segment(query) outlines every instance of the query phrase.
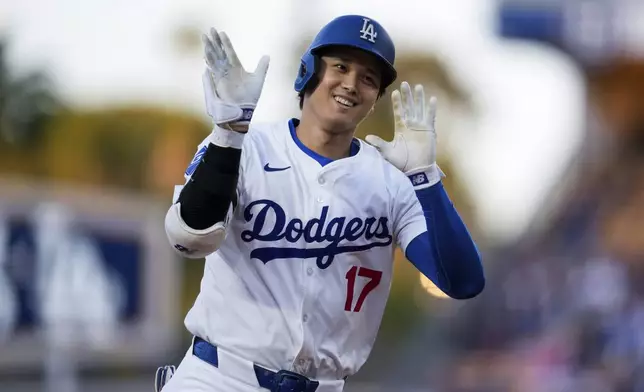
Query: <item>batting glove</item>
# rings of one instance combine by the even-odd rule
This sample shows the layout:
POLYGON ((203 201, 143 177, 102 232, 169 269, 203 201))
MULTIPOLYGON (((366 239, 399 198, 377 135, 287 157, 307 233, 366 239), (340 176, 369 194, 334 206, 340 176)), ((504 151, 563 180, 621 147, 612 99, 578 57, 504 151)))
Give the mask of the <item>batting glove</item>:
POLYGON ((209 36, 204 34, 202 38, 204 44, 205 58, 207 68, 202 77, 207 112, 217 126, 230 129, 232 124, 236 130, 247 130, 261 93, 269 65, 269 56, 262 56, 254 72, 250 73, 245 71, 226 33, 219 34, 213 27, 209 36))
POLYGON ((375 135, 367 135, 365 140, 378 149, 383 157, 409 177, 417 190, 437 184, 444 175, 436 163, 437 139, 435 128, 435 122, 437 102, 436 97, 431 97, 428 106, 426 103, 423 85, 416 85, 412 94, 410 85, 406 82, 402 82, 400 89, 393 91, 391 96, 395 122, 394 138, 390 143, 375 135))
POLYGON ((176 371, 176 367, 173 365, 164 365, 166 366, 159 367, 156 372, 155 377, 155 392, 160 392, 162 389, 169 381, 176 371))

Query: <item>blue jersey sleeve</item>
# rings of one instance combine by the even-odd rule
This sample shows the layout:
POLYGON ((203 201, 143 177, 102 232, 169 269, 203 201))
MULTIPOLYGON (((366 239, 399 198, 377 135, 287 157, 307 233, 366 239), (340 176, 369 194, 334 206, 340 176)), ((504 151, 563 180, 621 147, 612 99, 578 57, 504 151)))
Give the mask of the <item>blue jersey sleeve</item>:
POLYGON ((428 188, 417 190, 416 194, 423 212, 427 230, 411 240, 404 250, 407 258, 413 265, 447 295, 457 299, 468 299, 477 295, 484 289, 485 279, 480 254, 464 223, 449 198, 441 182, 428 188))

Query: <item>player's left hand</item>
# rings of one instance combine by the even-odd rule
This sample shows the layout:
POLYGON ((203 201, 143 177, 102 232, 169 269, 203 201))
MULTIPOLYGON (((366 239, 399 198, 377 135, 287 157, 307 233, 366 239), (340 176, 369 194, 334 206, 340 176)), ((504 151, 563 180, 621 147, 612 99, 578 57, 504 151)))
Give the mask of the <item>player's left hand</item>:
POLYGON ((416 173, 434 171, 438 173, 433 183, 437 182, 442 174, 436 165, 437 137, 435 127, 435 121, 437 106, 437 98, 432 96, 427 105, 423 86, 419 84, 415 86, 413 93, 409 84, 405 80, 401 85, 400 90, 394 90, 391 95, 395 122, 394 138, 390 143, 375 135, 366 136, 365 141, 377 148, 385 159, 409 176, 416 173))
POLYGON ((253 115, 263 88, 270 60, 268 56, 264 56, 260 59, 254 72, 247 72, 242 65, 228 37, 224 32, 220 33, 212 27, 209 35, 203 35, 202 40, 204 44, 204 52, 207 68, 202 78, 208 115, 213 119, 216 125, 227 127, 234 125, 246 131, 253 115))

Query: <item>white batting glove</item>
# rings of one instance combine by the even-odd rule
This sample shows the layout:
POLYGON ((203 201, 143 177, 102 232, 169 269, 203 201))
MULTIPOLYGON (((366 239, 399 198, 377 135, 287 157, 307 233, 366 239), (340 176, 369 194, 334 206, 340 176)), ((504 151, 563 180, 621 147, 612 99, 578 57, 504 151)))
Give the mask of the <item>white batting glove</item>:
POLYGON ((424 89, 422 85, 416 85, 412 94, 410 85, 406 82, 402 82, 400 89, 393 91, 391 96, 395 122, 395 129, 393 141, 388 142, 377 136, 373 135, 366 136, 365 140, 378 149, 383 157, 409 177, 417 190, 437 184, 444 175, 436 163, 437 139, 435 128, 435 122, 437 102, 436 97, 431 97, 428 105, 426 105, 424 89))
POLYGON ((207 112, 217 126, 230 129, 233 124, 235 130, 247 130, 261 93, 269 65, 269 56, 262 56, 254 72, 250 73, 245 71, 226 33, 219 34, 213 27, 209 36, 204 34, 202 38, 204 44, 205 58, 207 68, 203 75, 202 80, 204 89, 207 112))

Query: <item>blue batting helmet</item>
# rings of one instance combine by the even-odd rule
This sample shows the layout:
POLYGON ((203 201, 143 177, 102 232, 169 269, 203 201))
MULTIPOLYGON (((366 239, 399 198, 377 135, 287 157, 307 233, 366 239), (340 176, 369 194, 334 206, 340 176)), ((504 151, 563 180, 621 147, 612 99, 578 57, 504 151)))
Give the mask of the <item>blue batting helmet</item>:
POLYGON ((317 71, 318 53, 321 49, 333 46, 346 46, 361 49, 376 56, 382 64, 382 88, 386 88, 396 79, 397 73, 393 65, 395 58, 395 47, 387 31, 376 21, 368 17, 357 15, 344 15, 336 18, 323 27, 314 39, 302 57, 300 66, 294 87, 297 92, 302 92, 317 71))

